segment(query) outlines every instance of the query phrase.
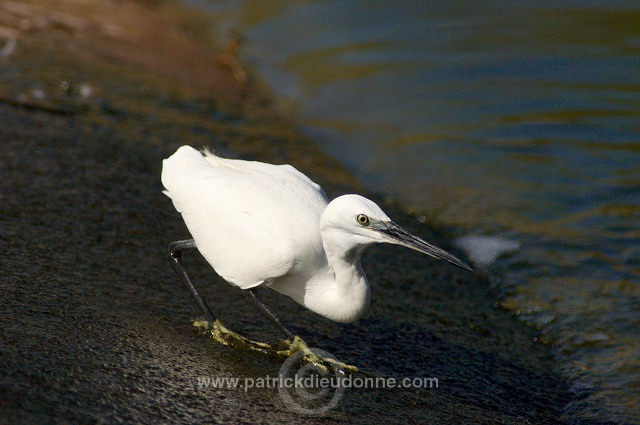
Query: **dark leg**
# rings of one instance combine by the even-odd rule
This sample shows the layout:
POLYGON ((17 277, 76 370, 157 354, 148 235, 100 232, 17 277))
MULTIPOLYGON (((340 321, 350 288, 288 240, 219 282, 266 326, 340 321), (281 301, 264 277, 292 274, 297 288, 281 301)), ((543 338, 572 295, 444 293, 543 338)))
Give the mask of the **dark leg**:
MULTIPOLYGON (((193 249, 197 247, 194 239, 184 240, 171 242, 168 249, 171 265, 178 275, 188 288, 196 302, 204 314, 205 320, 211 323, 215 322, 215 317, 206 303, 198 293, 192 281, 188 275, 182 264, 181 259, 182 250, 189 249, 193 249)), ((255 288, 247 291, 252 302, 275 326, 285 334, 286 338, 293 340, 294 336, 280 321, 271 311, 268 307, 257 298, 254 292, 255 288)))
POLYGON ((170 242, 168 249, 171 265, 178 275, 188 288, 202 311, 208 324, 203 325, 197 321, 193 324, 202 328, 217 341, 225 345, 236 346, 281 357, 288 357, 297 352, 302 352, 304 360, 316 364, 324 364, 328 368, 341 371, 347 369, 353 372, 358 372, 356 367, 347 365, 331 358, 325 358, 313 352, 301 338, 297 337, 285 327, 269 308, 256 297, 255 288, 246 291, 253 303, 275 326, 282 331, 289 341, 285 341, 288 347, 284 349, 267 344, 253 341, 243 337, 227 329, 216 319, 208 306, 199 294, 183 266, 181 260, 181 250, 197 248, 194 239, 170 242))
POLYGON ((287 339, 293 340, 295 336, 293 333, 288 330, 268 307, 262 302, 258 299, 255 293, 257 288, 252 288, 247 291, 252 302, 275 326, 283 332, 287 339))
POLYGON ((205 316, 205 320, 211 323, 215 322, 215 317, 208 306, 199 294, 183 266, 181 260, 182 250, 197 248, 194 239, 187 240, 175 241, 170 243, 168 249, 171 265, 185 285, 187 286, 199 307, 200 307, 205 316))

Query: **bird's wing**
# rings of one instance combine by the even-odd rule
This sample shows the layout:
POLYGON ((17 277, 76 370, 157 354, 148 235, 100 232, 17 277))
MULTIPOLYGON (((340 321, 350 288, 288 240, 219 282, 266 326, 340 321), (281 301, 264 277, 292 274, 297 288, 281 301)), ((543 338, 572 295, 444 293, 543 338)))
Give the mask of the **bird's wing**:
POLYGON ((256 286, 288 273, 302 260, 305 252, 321 244, 318 227, 319 216, 326 205, 326 198, 317 185, 293 168, 253 162, 204 157, 195 149, 183 147, 164 162, 162 180, 177 210, 182 213, 185 222, 203 256, 224 279, 244 289, 256 286))

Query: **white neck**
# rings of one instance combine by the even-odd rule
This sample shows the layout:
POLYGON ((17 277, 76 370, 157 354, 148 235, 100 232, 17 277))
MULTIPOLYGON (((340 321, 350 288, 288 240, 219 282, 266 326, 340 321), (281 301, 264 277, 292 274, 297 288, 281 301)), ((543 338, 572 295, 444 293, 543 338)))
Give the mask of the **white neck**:
POLYGON ((311 310, 334 321, 348 323, 356 321, 365 314, 369 306, 370 293, 368 281, 360 265, 360 257, 365 246, 357 246, 344 253, 344 247, 338 248, 327 235, 323 233, 323 243, 327 257, 329 269, 324 273, 314 275, 307 284, 303 304, 311 310))

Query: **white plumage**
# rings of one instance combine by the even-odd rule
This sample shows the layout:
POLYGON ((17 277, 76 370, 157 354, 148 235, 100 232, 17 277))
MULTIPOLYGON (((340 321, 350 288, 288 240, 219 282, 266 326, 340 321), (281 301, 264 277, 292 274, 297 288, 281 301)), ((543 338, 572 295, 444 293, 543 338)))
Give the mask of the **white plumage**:
POLYGON ((181 214, 201 254, 225 280, 243 289, 264 285, 289 296, 304 306, 332 320, 350 322, 358 319, 365 313, 369 303, 369 285, 359 263, 362 250, 371 243, 386 242, 404 245, 468 269, 460 260, 404 231, 394 224, 375 203, 358 195, 343 195, 330 203, 321 187, 290 165, 274 165, 251 161, 224 159, 206 151, 202 153, 188 146, 183 146, 163 162, 162 182, 175 207, 181 214))

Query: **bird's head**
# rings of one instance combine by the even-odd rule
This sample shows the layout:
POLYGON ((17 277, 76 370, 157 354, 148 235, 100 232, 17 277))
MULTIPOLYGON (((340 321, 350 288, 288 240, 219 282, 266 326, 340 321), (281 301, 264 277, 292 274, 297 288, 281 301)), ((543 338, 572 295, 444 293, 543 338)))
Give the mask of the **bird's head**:
POLYGON ((357 257, 368 246, 374 243, 388 243, 400 245, 413 249, 438 259, 443 260, 463 269, 473 271, 468 265, 453 255, 433 245, 410 233, 392 221, 376 203, 359 195, 342 195, 328 204, 321 218, 320 226, 326 248, 335 253, 347 256, 354 253, 357 257))

